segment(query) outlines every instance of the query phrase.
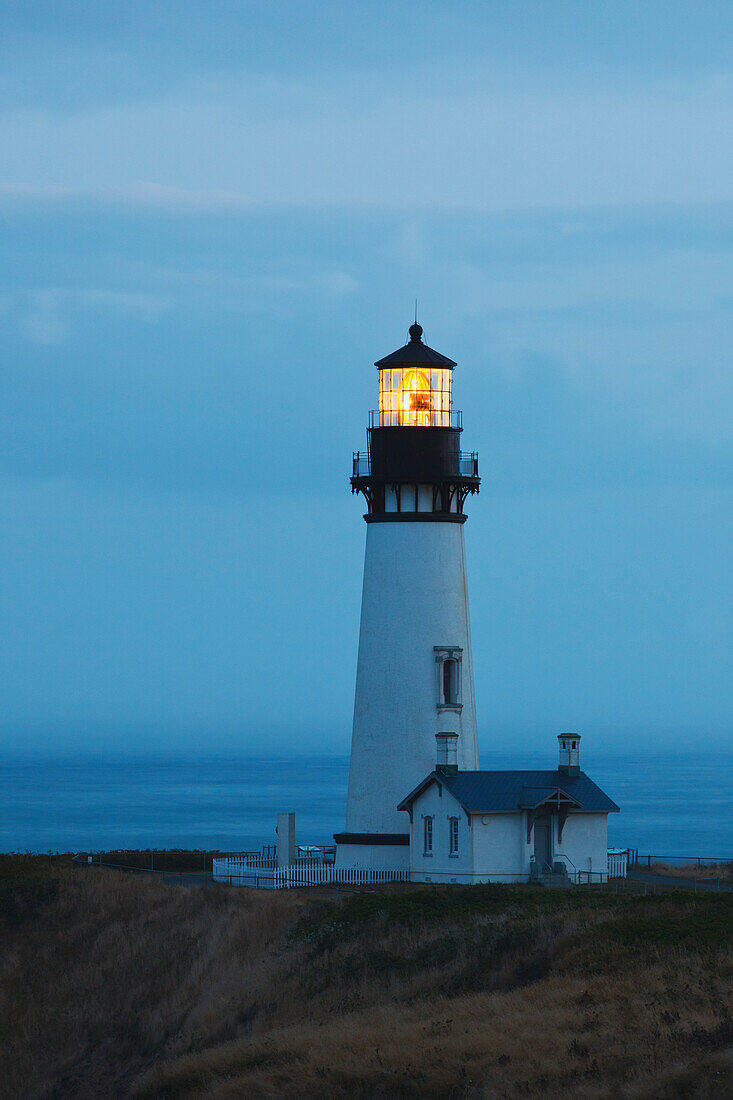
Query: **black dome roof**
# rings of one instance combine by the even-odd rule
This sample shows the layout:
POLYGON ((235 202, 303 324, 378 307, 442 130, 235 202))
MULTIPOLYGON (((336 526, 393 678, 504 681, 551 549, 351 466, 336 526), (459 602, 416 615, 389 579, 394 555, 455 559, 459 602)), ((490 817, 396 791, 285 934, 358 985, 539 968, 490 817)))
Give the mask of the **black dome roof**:
POLYGON ((408 366, 436 367, 452 369, 457 364, 453 360, 439 353, 422 342, 423 328, 416 323, 409 328, 410 342, 389 355, 375 362, 377 368, 408 366))

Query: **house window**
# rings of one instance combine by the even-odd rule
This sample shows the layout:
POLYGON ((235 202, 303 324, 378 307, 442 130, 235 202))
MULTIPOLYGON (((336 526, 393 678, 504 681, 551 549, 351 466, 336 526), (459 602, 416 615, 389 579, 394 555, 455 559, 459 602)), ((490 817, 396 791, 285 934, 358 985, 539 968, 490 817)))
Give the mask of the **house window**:
POLYGON ((424 855, 432 854, 433 848, 433 817, 424 817, 424 855))
POLYGON ((455 646, 440 647, 436 646, 434 650, 437 675, 437 706, 439 711, 445 708, 452 710, 460 710, 462 706, 461 664, 462 660, 462 648, 455 646))
POLYGON ((458 817, 451 817, 449 820, 450 855, 458 855, 458 817))

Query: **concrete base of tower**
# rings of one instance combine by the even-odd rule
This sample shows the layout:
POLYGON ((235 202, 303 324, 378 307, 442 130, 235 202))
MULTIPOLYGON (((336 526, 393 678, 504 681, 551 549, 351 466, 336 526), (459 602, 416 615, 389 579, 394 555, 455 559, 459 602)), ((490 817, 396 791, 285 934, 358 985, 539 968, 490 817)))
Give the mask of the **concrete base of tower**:
POLYGON ((409 834, 357 834, 341 833, 334 836, 337 845, 335 864, 337 868, 349 868, 369 870, 392 870, 409 871, 409 834))

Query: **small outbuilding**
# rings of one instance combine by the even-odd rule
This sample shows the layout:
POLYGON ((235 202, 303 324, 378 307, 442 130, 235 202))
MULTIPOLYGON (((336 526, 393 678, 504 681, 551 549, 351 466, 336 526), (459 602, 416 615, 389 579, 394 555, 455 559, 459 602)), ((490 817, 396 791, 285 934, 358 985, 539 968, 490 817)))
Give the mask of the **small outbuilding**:
POLYGON ((560 762, 556 770, 459 771, 457 765, 457 734, 437 734, 438 756, 436 768, 397 807, 410 817, 410 877, 412 881, 457 883, 550 881, 601 882, 607 878, 607 818, 620 808, 579 768, 579 734, 559 734, 560 762))

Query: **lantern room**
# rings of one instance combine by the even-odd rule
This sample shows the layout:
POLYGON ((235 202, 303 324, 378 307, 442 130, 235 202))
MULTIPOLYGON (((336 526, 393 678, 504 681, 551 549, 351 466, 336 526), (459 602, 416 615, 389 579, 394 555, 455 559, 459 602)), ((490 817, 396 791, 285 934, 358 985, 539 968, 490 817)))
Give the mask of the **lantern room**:
POLYGON ((409 328, 410 342, 392 354, 376 362, 379 373, 379 400, 378 421, 371 426, 388 427, 452 427, 452 375, 455 362, 425 345, 422 340, 423 327, 416 323, 409 328))

